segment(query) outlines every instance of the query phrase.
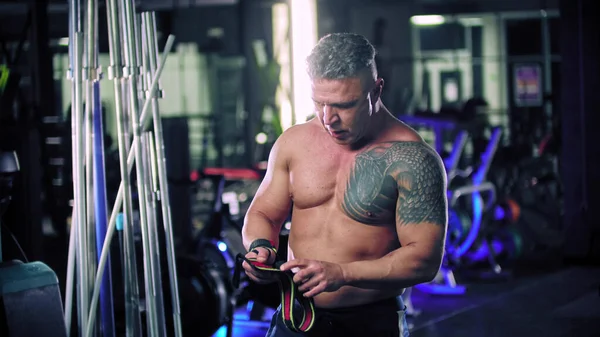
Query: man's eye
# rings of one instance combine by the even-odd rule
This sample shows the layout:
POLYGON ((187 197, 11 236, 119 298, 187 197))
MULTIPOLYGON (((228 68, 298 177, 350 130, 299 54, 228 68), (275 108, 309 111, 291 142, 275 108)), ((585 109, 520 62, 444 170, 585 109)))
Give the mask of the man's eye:
POLYGON ((350 109, 356 106, 356 102, 348 102, 350 103, 337 104, 337 106, 336 107, 340 109, 350 109))

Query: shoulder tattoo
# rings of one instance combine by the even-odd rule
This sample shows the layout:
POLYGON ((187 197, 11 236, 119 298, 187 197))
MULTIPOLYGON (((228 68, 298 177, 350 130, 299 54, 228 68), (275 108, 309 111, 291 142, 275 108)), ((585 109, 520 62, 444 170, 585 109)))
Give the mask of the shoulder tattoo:
POLYGON ((430 148, 422 143, 414 142, 389 142, 375 146, 357 155, 347 183, 342 207, 347 214, 356 221, 367 223, 376 223, 381 221, 387 214, 395 212, 396 222, 401 225, 416 224, 425 222, 445 226, 447 217, 446 182, 445 170, 439 156, 430 148))

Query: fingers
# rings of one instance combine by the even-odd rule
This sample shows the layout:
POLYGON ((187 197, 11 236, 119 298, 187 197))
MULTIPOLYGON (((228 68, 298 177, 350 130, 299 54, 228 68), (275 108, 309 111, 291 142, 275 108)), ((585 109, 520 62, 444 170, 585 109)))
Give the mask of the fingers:
POLYGON ((324 277, 322 273, 319 273, 319 269, 314 266, 309 266, 304 269, 302 269, 295 274, 293 280, 294 283, 298 284, 298 290, 304 293, 303 296, 307 297, 311 297, 315 296, 325 290, 325 286, 321 286, 324 282, 324 277))
MULTIPOLYGON (((264 284, 271 283, 277 280, 277 278, 272 272, 262 271, 257 270, 246 261, 243 261, 242 266, 244 270, 246 275, 253 281, 260 284, 264 284)), ((252 260, 262 263, 268 263, 271 254, 269 250, 261 247, 257 247, 245 255, 246 258, 252 260)))
POLYGON ((277 276, 275 273, 266 271, 258 271, 251 266, 245 261, 242 264, 243 269, 244 269, 247 276, 253 281, 260 284, 264 284, 271 283, 277 280, 277 276))
POLYGON ((309 297, 313 297, 319 294, 324 291, 326 287, 326 283, 325 282, 321 282, 321 283, 303 294, 303 296, 309 298, 309 297))
MULTIPOLYGON (((317 277, 315 277, 306 280, 298 286, 298 290, 302 292, 305 292, 314 288, 319 285, 319 284, 321 280, 317 277)), ((295 282, 298 284, 300 283, 295 282)))
POLYGON ((262 247, 257 247, 245 255, 246 258, 256 260, 257 262, 264 263, 272 263, 275 259, 276 257, 274 253, 269 249, 262 247))
POLYGON ((290 270, 294 268, 301 268, 306 267, 310 264, 311 260, 301 259, 295 259, 287 262, 282 265, 281 264, 280 270, 285 271, 290 270))
POLYGON ((323 292, 336 291, 339 287, 336 274, 336 265, 320 261, 301 259, 293 260, 281 266, 281 270, 296 270, 292 281, 298 285, 298 290, 303 293, 303 297, 313 297, 323 292))
POLYGON ((272 255, 270 250, 265 248, 260 247, 254 250, 258 250, 257 261, 265 263, 269 262, 271 255, 272 255))
POLYGON ((309 279, 315 274, 313 270, 306 268, 308 269, 302 269, 295 273, 293 278, 293 282, 297 284, 301 284, 305 282, 309 279))

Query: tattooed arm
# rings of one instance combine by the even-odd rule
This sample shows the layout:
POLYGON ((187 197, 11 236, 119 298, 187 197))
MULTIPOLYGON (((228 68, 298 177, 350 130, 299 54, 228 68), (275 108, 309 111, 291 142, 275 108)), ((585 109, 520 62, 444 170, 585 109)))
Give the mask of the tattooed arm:
POLYGON ((432 280, 440 267, 444 250, 447 220, 446 174, 440 158, 430 147, 418 142, 399 142, 391 146, 387 151, 394 151, 394 164, 389 173, 395 180, 397 188, 396 215, 396 228, 401 247, 374 261, 358 261, 342 265, 345 284, 362 288, 380 289, 385 288, 404 288, 432 280))

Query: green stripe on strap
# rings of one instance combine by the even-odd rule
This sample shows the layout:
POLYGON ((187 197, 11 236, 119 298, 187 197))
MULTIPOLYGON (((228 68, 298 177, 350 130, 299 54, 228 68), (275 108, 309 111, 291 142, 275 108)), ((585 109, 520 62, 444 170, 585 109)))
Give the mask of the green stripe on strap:
POLYGON ((284 323, 289 330, 296 332, 307 332, 313 327, 315 320, 315 311, 313 299, 302 296, 297 286, 293 281, 293 273, 290 271, 282 271, 278 268, 282 263, 276 263, 273 265, 269 265, 255 261, 256 260, 246 258, 243 254, 238 254, 236 258, 236 268, 234 274, 233 282, 236 289, 239 285, 239 277, 242 267, 243 260, 245 261, 253 268, 259 271, 266 271, 279 273, 278 282, 281 294, 281 298, 282 316, 284 323), (302 311, 302 318, 299 323, 295 318, 294 313, 294 302, 298 302, 302 311))

